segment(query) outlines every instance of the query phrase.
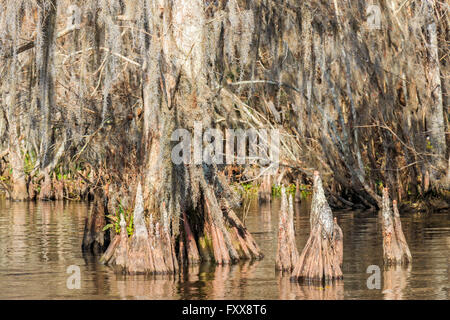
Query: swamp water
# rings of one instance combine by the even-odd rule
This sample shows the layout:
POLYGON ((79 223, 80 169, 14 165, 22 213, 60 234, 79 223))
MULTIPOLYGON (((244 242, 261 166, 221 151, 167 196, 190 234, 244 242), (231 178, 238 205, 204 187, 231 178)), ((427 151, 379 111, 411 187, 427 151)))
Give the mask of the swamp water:
MULTIPOLYGON (((377 213, 360 211, 334 211, 344 234, 344 262, 343 266, 344 280, 324 287, 291 283, 288 276, 281 277, 274 269, 277 244, 278 214, 279 200, 275 199, 270 205, 258 206, 255 201, 244 216, 245 223, 264 253, 265 259, 253 263, 247 262, 229 266, 216 266, 205 264, 190 269, 187 273, 180 276, 129 276, 117 275, 108 267, 97 263, 99 257, 82 253, 81 248, 85 218, 90 207, 88 203, 68 202, 53 202, 23 203, 0 200, 0 299, 450 299, 450 212, 427 214, 417 213, 402 216, 402 226, 413 257, 412 267, 404 268, 392 268, 384 270, 382 260, 382 245, 381 226, 377 213), (67 280, 71 274, 66 271, 72 265, 80 266, 81 289, 67 289, 67 280), (369 266, 380 266, 380 289, 368 289, 367 281, 372 273, 366 273, 369 266)), ((301 252, 309 234, 309 204, 305 201, 295 206, 295 224, 297 248, 301 252)))

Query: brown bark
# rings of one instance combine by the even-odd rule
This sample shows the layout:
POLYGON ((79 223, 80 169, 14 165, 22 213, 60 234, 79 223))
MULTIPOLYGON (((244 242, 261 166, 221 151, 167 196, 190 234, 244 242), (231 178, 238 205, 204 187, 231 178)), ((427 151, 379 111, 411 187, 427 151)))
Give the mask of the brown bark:
MULTIPOLYGON (((204 209, 203 220, 203 231, 197 235, 193 233, 186 214, 183 214, 182 231, 179 237, 178 252, 175 252, 175 238, 158 222, 153 226, 153 219, 150 215, 149 227, 147 232, 145 220, 138 214, 134 216, 135 229, 131 238, 127 240, 121 235, 121 240, 114 239, 110 246, 101 259, 105 263, 117 266, 124 273, 164 274, 177 272, 180 264, 196 265, 201 261, 213 260, 218 265, 229 264, 241 259, 259 259, 263 257, 253 238, 248 232, 231 209, 227 206, 223 206, 223 216, 219 218, 217 210, 221 210, 217 203, 210 200, 211 193, 207 192, 203 197, 204 209), (115 258, 116 254, 120 257, 119 261, 115 258), (121 253, 112 253, 121 249, 121 253)), ((140 201, 136 201, 134 213, 141 212, 136 209, 140 201)))
POLYGON ((88 215, 85 219, 84 235, 83 237, 82 248, 84 251, 88 250, 98 254, 102 253, 106 249, 109 244, 109 234, 102 230, 106 224, 105 215, 106 210, 102 191, 97 191, 95 195, 94 202, 90 211, 88 215))
POLYGON ((226 264, 230 263, 230 256, 228 250, 226 250, 226 246, 224 242, 223 235, 221 231, 215 223, 213 219, 211 209, 211 205, 206 197, 204 198, 205 208, 205 223, 207 227, 206 232, 209 233, 212 244, 212 248, 214 257, 216 264, 226 264))
POLYGON ((140 183, 137 188, 134 211, 133 215, 134 229, 133 234, 129 240, 129 247, 127 261, 128 261, 127 268, 127 272, 131 274, 144 274, 154 272, 154 267, 149 240, 149 236, 144 217, 143 197, 140 183))
POLYGON ((36 193, 35 186, 32 180, 31 179, 28 185, 28 191, 29 199, 31 200, 35 200, 36 196, 36 193))
POLYGON ((54 193, 54 199, 57 200, 63 200, 64 198, 64 184, 63 180, 58 180, 54 171, 53 176, 53 181, 52 181, 54 193))
MULTIPOLYGON (((187 256, 187 260, 189 265, 194 265, 199 263, 200 262, 200 258, 194 236, 192 233, 190 226, 185 213, 183 211, 183 219, 184 231, 186 247, 187 256)), ((180 248, 180 253, 182 253, 184 249, 180 248)))
POLYGON ((12 181, 11 192, 10 196, 11 200, 20 201, 28 200, 29 196, 27 189, 26 183, 25 174, 23 170, 23 159, 11 153, 11 164, 13 168, 12 173, 12 181))
POLYGON ((121 238, 121 236, 119 235, 115 235, 114 239, 108 247, 108 248, 104 253, 100 259, 100 263, 104 263, 111 262, 111 258, 112 258, 120 242, 121 238))
POLYGON ((278 246, 277 251, 276 264, 275 266, 276 270, 285 271, 292 271, 298 261, 299 256, 295 241, 294 224, 293 217, 294 213, 292 197, 289 195, 289 204, 288 202, 285 189, 283 185, 281 193, 281 206, 279 216, 278 246))
POLYGON ((382 220, 383 244, 383 255, 385 264, 390 265, 408 264, 412 262, 412 257, 404 235, 402 230, 399 212, 398 212, 396 199, 393 202, 393 211, 391 208, 388 190, 388 188, 383 188, 382 220))
POLYGON ((301 193, 298 178, 296 181, 295 201, 297 203, 301 202, 301 193))
MULTIPOLYGON (((9 195, 11 200, 23 201, 28 199, 28 194, 26 184, 26 176, 24 170, 24 161, 21 150, 20 127, 20 118, 18 113, 19 109, 17 105, 17 79, 14 75, 9 85, 9 93, 4 98, 6 103, 7 117, 9 124, 10 122, 9 139, 8 143, 9 145, 9 162, 12 168, 11 183, 11 191, 9 195)), ((7 86, 3 85, 2 92, 7 92, 7 86)), ((16 61, 14 61, 12 66, 16 66, 16 61)))
POLYGON ((270 202, 271 198, 272 188, 272 176, 269 174, 265 174, 262 178, 262 182, 258 191, 259 200, 262 202, 270 202))
POLYGON ((157 221, 154 228, 154 232, 152 236, 153 240, 152 252, 154 261, 154 273, 157 274, 164 274, 168 272, 168 270, 164 260, 161 241, 160 229, 160 225, 157 221))
POLYGON ((341 266, 343 260, 342 251, 342 233, 336 222, 333 218, 331 210, 326 200, 322 186, 322 184, 318 171, 314 172, 314 185, 310 219, 311 227, 311 231, 310 236, 301 254, 298 262, 292 274, 291 279, 297 281, 315 281, 326 282, 337 279, 342 279, 343 277, 341 266))
POLYGON ((51 193, 51 180, 49 175, 54 168, 48 168, 52 161, 53 153, 50 148, 53 142, 53 137, 51 119, 54 115, 54 107, 55 103, 53 71, 54 67, 54 54, 56 27, 57 0, 45 1, 40 0, 38 10, 39 20, 41 32, 38 32, 38 36, 36 49, 37 53, 36 62, 37 71, 38 71, 36 86, 35 90, 36 94, 34 98, 35 107, 40 114, 41 119, 40 128, 40 136, 41 134, 40 145, 41 161, 40 165, 44 172, 44 184, 41 188, 42 195, 39 195, 39 199, 46 200, 50 200, 53 196, 51 193))
POLYGON ((426 27, 428 40, 427 46, 428 52, 427 77, 428 83, 427 93, 430 100, 430 104, 426 114, 427 126, 430 141, 429 147, 433 155, 430 160, 431 164, 430 169, 430 179, 433 187, 437 187, 437 181, 445 177, 446 161, 446 152, 447 148, 445 134, 445 122, 441 78, 440 62, 438 40, 438 26, 436 22, 434 12, 437 5, 435 0, 429 0, 424 3, 428 14, 429 23, 426 27))
POLYGON ((39 200, 54 200, 54 194, 53 190, 52 181, 49 174, 47 170, 45 170, 44 173, 44 177, 42 182, 41 183, 41 188, 38 197, 39 200))
POLYGON ((253 237, 247 229, 242 223, 233 210, 227 204, 223 206, 226 224, 236 231, 234 233, 242 247, 241 259, 246 259, 245 252, 250 252, 250 259, 257 260, 262 259, 264 256, 261 251, 259 247, 255 241, 253 237))
POLYGON ((121 229, 120 242, 115 239, 103 256, 101 260, 118 268, 122 273, 133 274, 169 274, 178 271, 178 265, 174 251, 173 242, 167 230, 161 227, 159 223, 153 224, 151 216, 148 229, 144 216, 144 205, 142 187, 138 184, 136 194, 135 207, 133 215, 134 227, 134 231, 130 239, 126 230, 126 221, 121 217, 121 229))
MULTIPOLYGON (((128 259, 128 236, 126 228, 126 223, 123 215, 121 215, 120 226, 121 229, 119 237, 119 243, 117 244, 117 248, 111 256, 114 257, 112 261, 114 264, 120 271, 125 272, 127 267, 128 259)), ((104 255, 104 261, 107 262, 106 255, 104 255)), ((107 250, 108 256, 110 256, 110 252, 111 251, 107 250)))
MULTIPOLYGON (((161 226, 161 236, 164 260, 167 270, 168 273, 174 273, 178 271, 178 263, 174 247, 174 239, 171 237, 168 226, 161 226)), ((165 207, 163 205, 164 209, 165 211, 165 207)))
MULTIPOLYGON (((222 208, 219 204, 224 199, 229 197, 222 191, 228 187, 218 184, 218 169, 211 165, 208 169, 197 165, 175 165, 171 160, 171 143, 168 138, 177 127, 193 128, 191 120, 201 120, 206 124, 211 124, 213 119, 207 102, 210 94, 207 81, 201 63, 205 57, 205 47, 199 44, 205 35, 205 15, 203 11, 204 3, 198 0, 189 2, 177 0, 166 4, 161 8, 148 8, 146 31, 153 33, 160 33, 161 37, 156 41, 152 38, 146 43, 143 70, 143 128, 141 156, 139 163, 143 184, 143 211, 150 220, 148 224, 148 234, 151 249, 150 254, 133 233, 129 248, 133 255, 128 254, 125 272, 129 272, 134 259, 142 261, 147 254, 153 258, 154 265, 153 270, 143 267, 146 263, 140 263, 140 271, 148 273, 172 273, 179 270, 178 263, 192 265, 202 261, 212 260, 219 265, 234 263, 241 259, 257 259, 263 257, 254 240, 230 208, 222 208)), ((140 219, 140 225, 147 226, 145 219, 140 219)), ((133 265, 133 272, 138 269, 133 265)))
POLYGON ((64 182, 60 180, 54 180, 55 200, 63 200, 64 198, 64 182))

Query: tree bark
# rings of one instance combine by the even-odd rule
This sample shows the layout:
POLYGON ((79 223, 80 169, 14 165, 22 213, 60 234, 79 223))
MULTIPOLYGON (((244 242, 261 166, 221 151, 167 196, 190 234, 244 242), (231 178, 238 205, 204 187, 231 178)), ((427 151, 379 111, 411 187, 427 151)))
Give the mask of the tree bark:
POLYGON ((446 160, 446 150, 447 148, 445 134, 445 127, 443 103, 440 64, 440 60, 438 50, 438 35, 437 24, 434 15, 436 4, 434 0, 427 0, 425 4, 427 12, 429 13, 428 19, 429 23, 426 27, 428 39, 428 66, 427 71, 428 85, 428 89, 431 104, 426 113, 428 135, 427 148, 432 154, 431 160, 430 179, 433 186, 437 187, 438 180, 445 178, 446 160))
POLYGON ((410 264, 412 260, 412 257, 409 248, 402 230, 399 212, 397 208, 397 201, 393 200, 393 211, 391 208, 388 188, 384 188, 383 191, 382 218, 383 246, 383 255, 385 264, 390 265, 410 264))
POLYGON ((283 185, 281 193, 281 206, 279 216, 278 246, 277 251, 276 264, 275 266, 276 270, 291 272, 298 262, 299 256, 295 241, 294 220, 294 212, 292 196, 289 196, 289 201, 287 200, 285 187, 283 185))
POLYGON ((82 244, 82 251, 91 251, 97 254, 103 253, 110 243, 109 233, 102 230, 106 224, 106 220, 107 208, 105 205, 105 197, 102 190, 96 190, 94 198, 94 202, 90 211, 88 215, 85 220, 84 234, 82 244))
MULTIPOLYGON (((179 265, 194 265, 202 261, 213 261, 219 265, 231 264, 244 259, 261 259, 262 255, 253 238, 236 216, 227 201, 232 193, 226 181, 219 176, 216 164, 174 164, 171 156, 172 144, 169 140, 174 130, 180 128, 193 129, 192 119, 197 119, 208 126, 212 124, 212 114, 209 104, 209 88, 201 64, 207 53, 202 41, 205 27, 204 4, 201 0, 191 1, 178 0, 171 2, 161 1, 161 6, 147 9, 153 10, 148 22, 148 30, 160 35, 161 39, 151 38, 146 46, 143 89, 144 120, 142 137, 144 146, 141 156, 140 177, 136 177, 137 189, 134 214, 135 228, 134 232, 127 242, 128 254, 122 253, 122 270, 127 273, 173 273, 180 270, 179 265), (146 227, 148 231, 148 240, 144 237, 146 227), (148 217, 148 221, 142 217, 148 217)), ((102 259, 105 263, 118 264, 108 249, 108 256, 104 255, 102 259)), ((125 236, 121 235, 121 241, 115 250, 124 249, 125 236)))
MULTIPOLYGON (((11 80, 7 85, 9 86, 3 85, 3 92, 8 92, 4 97, 7 118, 9 126, 9 137, 8 141, 9 149, 9 161, 12 170, 11 193, 7 195, 13 200, 22 201, 27 200, 29 196, 26 183, 26 176, 24 168, 24 163, 23 150, 21 144, 22 140, 20 136, 20 118, 19 114, 20 110, 17 99, 17 82, 18 80, 16 75, 11 75, 11 80)), ((15 59, 12 63, 12 72, 15 72, 18 65, 17 61, 15 59)))
MULTIPOLYGON (((45 181, 47 183, 46 188, 51 182, 47 179, 50 174, 49 170, 45 170, 47 166, 51 163, 51 146, 53 138, 52 133, 51 117, 54 110, 54 81, 53 77, 55 37, 56 31, 57 0, 52 0, 50 1, 39 1, 39 7, 38 11, 39 19, 39 29, 36 49, 37 53, 36 62, 37 72, 38 70, 37 78, 35 102, 40 113, 41 119, 41 129, 40 127, 41 143, 40 149, 41 157, 41 167, 44 171, 45 181)), ((47 197, 48 193, 43 196, 47 197)))
POLYGON ((315 170, 314 175, 313 197, 312 199, 310 220, 311 228, 310 235, 292 274, 291 279, 295 281, 318 281, 323 283, 343 278, 341 267, 343 259, 343 253, 342 249, 343 237, 341 230, 333 216, 330 208, 325 197, 319 173, 315 170))
POLYGON ((262 182, 258 191, 258 195, 260 202, 270 202, 271 198, 272 188, 272 176, 269 174, 265 174, 262 178, 262 182))

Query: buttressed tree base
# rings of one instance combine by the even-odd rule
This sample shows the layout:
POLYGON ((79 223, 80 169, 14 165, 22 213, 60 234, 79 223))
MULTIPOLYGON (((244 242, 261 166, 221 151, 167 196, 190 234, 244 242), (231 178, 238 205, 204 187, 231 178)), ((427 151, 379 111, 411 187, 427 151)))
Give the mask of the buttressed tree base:
POLYGON ((343 235, 342 231, 333 215, 325 197, 321 179, 318 171, 314 172, 313 192, 310 217, 310 225, 311 229, 309 237, 297 263, 292 273, 291 280, 302 282, 303 281, 308 281, 327 282, 344 278, 341 267, 343 262, 343 235))

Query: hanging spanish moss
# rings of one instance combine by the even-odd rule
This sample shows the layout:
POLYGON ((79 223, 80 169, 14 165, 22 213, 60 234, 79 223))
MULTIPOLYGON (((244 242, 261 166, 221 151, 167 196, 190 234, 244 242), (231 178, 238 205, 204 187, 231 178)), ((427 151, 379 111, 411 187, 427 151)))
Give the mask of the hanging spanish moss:
MULTIPOLYGON (((432 0, 417 2, 379 1, 380 21, 367 20, 366 1, 270 1, 222 0, 218 1, 152 0, 41 0, 25 1, 0 0, 0 160, 1 188, 11 200, 93 200, 93 206, 86 220, 83 249, 103 253, 103 261, 126 273, 173 273, 204 261, 226 264, 263 257, 260 249, 236 213, 241 201, 230 182, 256 185, 262 201, 271 201, 273 185, 297 184, 297 190, 313 183, 315 188, 310 240, 296 263, 294 279, 332 279, 342 277, 342 236, 329 208, 383 208, 383 188, 388 187, 399 211, 447 208, 450 185, 448 119, 449 58, 448 5, 432 0), (280 134, 279 160, 269 165, 272 171, 254 161, 235 164, 212 163, 205 161, 176 164, 170 159, 176 143, 171 136, 179 128, 191 134, 199 127, 222 132, 228 128, 247 130, 275 130, 280 134), (234 174, 226 179, 222 173, 232 167, 234 174), (323 183, 313 170, 321 171, 323 183)), ((261 133, 257 141, 268 144, 261 133)))

